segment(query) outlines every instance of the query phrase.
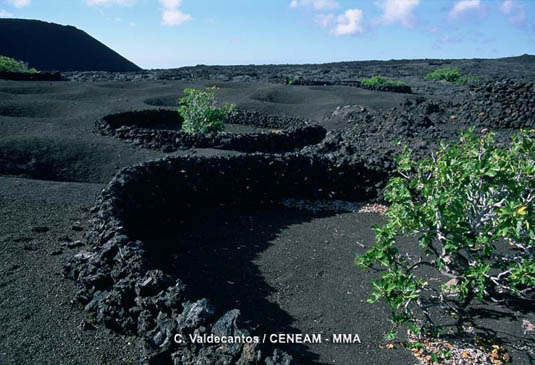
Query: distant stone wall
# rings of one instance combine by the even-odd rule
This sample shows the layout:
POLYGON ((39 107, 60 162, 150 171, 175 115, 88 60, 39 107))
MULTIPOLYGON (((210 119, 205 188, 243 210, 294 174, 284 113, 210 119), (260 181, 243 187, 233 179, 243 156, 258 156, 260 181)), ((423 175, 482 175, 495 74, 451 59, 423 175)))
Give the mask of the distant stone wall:
POLYGON ((33 73, 11 72, 0 72, 0 79, 18 81, 63 81, 65 80, 59 72, 48 73, 48 72, 33 73))
POLYGON ((360 84, 359 88, 360 87, 366 89, 377 91, 390 92, 400 93, 411 94, 412 90, 410 86, 406 85, 366 85, 360 84))
POLYGON ((320 86, 344 86, 357 87, 377 91, 389 92, 402 93, 412 93, 411 87, 407 85, 363 85, 360 81, 346 80, 321 80, 309 79, 298 78, 294 79, 286 79, 286 83, 290 85, 320 86))

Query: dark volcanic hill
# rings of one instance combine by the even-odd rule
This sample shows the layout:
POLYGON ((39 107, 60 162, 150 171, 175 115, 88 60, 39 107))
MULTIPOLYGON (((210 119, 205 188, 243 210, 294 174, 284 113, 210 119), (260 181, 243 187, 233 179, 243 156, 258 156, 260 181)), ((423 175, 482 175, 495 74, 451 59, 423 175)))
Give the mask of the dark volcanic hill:
POLYGON ((45 71, 107 71, 118 72, 139 71, 140 68, 86 33, 72 26, 65 26, 36 20, 16 19, 0 19, 0 55, 3 55, 28 62, 30 67, 45 71))

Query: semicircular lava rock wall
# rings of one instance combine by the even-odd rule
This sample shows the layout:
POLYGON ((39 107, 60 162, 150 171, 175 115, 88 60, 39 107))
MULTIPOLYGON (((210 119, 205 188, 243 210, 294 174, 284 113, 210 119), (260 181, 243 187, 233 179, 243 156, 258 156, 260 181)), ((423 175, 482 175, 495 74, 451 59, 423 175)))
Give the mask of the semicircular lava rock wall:
POLYGON ((215 134, 190 134, 180 131, 181 121, 177 112, 168 110, 145 110, 113 114, 96 121, 96 128, 104 135, 110 135, 142 146, 146 148, 163 150, 165 152, 173 152, 180 149, 199 148, 213 148, 251 153, 252 152, 280 153, 297 151, 305 146, 319 143, 326 136, 326 129, 307 120, 283 116, 268 116, 253 112, 240 111, 228 119, 226 123, 266 128, 272 128, 273 132, 236 133, 222 132, 215 134))
POLYGON ((212 304, 209 298, 191 298, 183 281, 179 278, 175 280, 160 268, 155 258, 149 254, 141 237, 151 234, 156 235, 177 226, 179 220, 196 212, 202 212, 223 204, 239 206, 272 203, 287 198, 365 200, 374 196, 373 187, 385 182, 386 174, 381 171, 370 170, 360 165, 342 164, 319 157, 290 154, 280 155, 251 154, 238 156, 205 158, 193 157, 174 157, 146 163, 120 170, 97 200, 94 217, 86 234, 91 251, 78 253, 65 268, 65 275, 77 281, 78 290, 75 296, 94 320, 120 332, 134 334, 143 338, 142 363, 211 363, 217 359, 217 363, 248 364, 293 364, 292 357, 278 349, 266 348, 257 343, 227 345, 199 344, 179 345, 173 341, 173 335, 206 334, 241 336, 251 334, 240 321, 240 308, 221 313, 217 311, 217 303, 212 304))

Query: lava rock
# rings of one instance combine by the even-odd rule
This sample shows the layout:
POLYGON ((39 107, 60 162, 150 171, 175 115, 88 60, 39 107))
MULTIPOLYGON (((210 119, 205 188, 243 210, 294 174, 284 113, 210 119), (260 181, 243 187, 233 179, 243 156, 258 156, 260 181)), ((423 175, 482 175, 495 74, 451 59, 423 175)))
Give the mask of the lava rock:
POLYGON ((183 312, 178 316, 177 320, 179 329, 182 330, 190 328, 196 328, 206 323, 215 316, 215 309, 213 305, 211 305, 207 299, 202 299, 193 303, 187 302, 183 304, 183 312))
POLYGON ((272 355, 272 356, 267 357, 265 360, 265 364, 268 365, 293 365, 297 364, 291 355, 288 354, 278 349, 275 349, 272 355))
POLYGON ((147 296, 152 296, 165 289, 169 287, 169 286, 173 281, 171 277, 165 274, 160 270, 152 270, 148 271, 142 279, 136 283, 135 287, 135 291, 138 296, 146 297, 147 296))

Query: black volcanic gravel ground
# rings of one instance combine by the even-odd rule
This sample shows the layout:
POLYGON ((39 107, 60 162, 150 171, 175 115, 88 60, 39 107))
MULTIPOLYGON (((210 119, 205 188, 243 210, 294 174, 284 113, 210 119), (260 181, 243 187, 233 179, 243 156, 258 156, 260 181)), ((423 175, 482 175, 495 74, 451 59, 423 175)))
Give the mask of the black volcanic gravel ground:
MULTIPOLYGON (((62 242, 79 239, 95 197, 119 168, 164 156, 164 152, 147 150, 94 133, 94 121, 112 113, 163 107, 173 110, 184 88, 218 85, 220 98, 247 110, 313 119, 331 132, 320 145, 305 148, 304 153, 322 153, 333 159, 363 161, 383 168, 390 167, 394 148, 391 140, 397 138, 408 142, 422 154, 432 149, 441 138, 455 139, 459 128, 472 124, 473 113, 496 113, 496 119, 517 109, 515 99, 529 106, 513 119, 517 121, 533 113, 529 89, 519 86, 519 98, 503 98, 512 88, 491 87, 491 95, 448 84, 422 82, 421 75, 435 66, 428 61, 396 63, 369 63, 355 64, 251 68, 248 74, 239 68, 197 68, 134 75, 95 73, 77 73, 66 75, 74 79, 88 79, 153 78, 183 78, 189 81, 154 80, 131 82, 112 81, 92 82, 30 82, 0 81, 0 176, 0 321, 0 364, 116 364, 135 363, 139 353, 135 339, 114 334, 100 326, 83 332, 78 326, 85 316, 80 307, 70 304, 75 286, 61 277, 64 261, 81 248, 68 249, 62 242), (262 81, 282 82, 286 76, 300 72, 302 77, 317 78, 320 73, 327 79, 343 79, 352 75, 371 76, 378 74, 412 81, 414 95, 378 92, 343 86, 286 86, 262 81), (230 83, 226 80, 263 80, 230 83), (194 81, 203 75, 212 81, 194 81), (482 101, 491 98, 492 106, 482 101)), ((388 317, 381 307, 370 307, 362 302, 370 291, 366 276, 351 265, 356 248, 353 241, 371 239, 370 227, 382 221, 375 215, 350 214, 317 216, 282 208, 274 211, 228 212, 229 216, 248 218, 271 227, 271 232, 245 231, 246 219, 222 232, 246 241, 255 240, 264 247, 245 251, 246 267, 255 271, 268 292, 260 301, 271 308, 276 303, 285 325, 305 332, 316 330, 327 333, 345 330, 337 321, 350 322, 362 318, 362 324, 354 327, 364 342, 353 351, 348 346, 336 351, 329 345, 309 348, 308 360, 321 353, 321 362, 354 363, 408 363, 408 353, 398 350, 379 350, 380 336, 388 327, 388 317), (333 315, 347 308, 348 312, 337 318, 333 315), (370 323, 369 311, 377 314, 370 323)), ((525 57, 516 60, 465 61, 459 65, 474 74, 477 69, 487 78, 495 77, 506 68, 513 79, 534 80, 533 64, 525 57)), ((512 350, 514 364, 532 363, 530 355, 512 350)), ((206 156, 224 153, 215 149, 181 152, 206 156)), ((512 319, 502 330, 506 332, 516 324, 512 319)), ((184 234, 196 241, 195 229, 184 234)), ((482 117, 476 124, 483 128, 488 124, 482 117)), ((199 241, 206 242, 214 237, 209 235, 199 241)), ((503 129, 500 133, 510 134, 511 130, 503 129)))
POLYGON ((89 216, 88 211, 102 186, 98 184, 63 183, 5 177, 0 177, 0 215, 2 219, 0 226, 0 320, 2 329, 0 333, 0 364, 131 364, 136 362, 137 356, 136 339, 116 335, 101 327, 85 332, 80 331, 79 326, 84 318, 81 308, 71 302, 74 284, 62 277, 62 264, 64 259, 72 254, 74 250, 64 247, 60 242, 80 240, 81 233, 78 228, 82 228, 89 216))
POLYGON ((411 355, 400 350, 384 351, 376 346, 382 342, 384 333, 389 330, 389 323, 383 320, 390 314, 387 309, 366 303, 366 299, 371 293, 369 274, 353 267, 354 254, 363 250, 361 245, 373 243, 373 233, 371 226, 381 221, 376 214, 342 213, 327 212, 315 213, 286 208, 269 206, 257 209, 240 209, 232 208, 216 209, 193 223, 184 232, 184 227, 178 227, 179 233, 143 239, 148 247, 167 247, 150 253, 164 263, 162 268, 182 279, 191 290, 192 297, 205 297, 209 293, 222 313, 233 308, 240 308, 244 319, 253 329, 253 334, 292 333, 321 334, 324 343, 305 345, 275 345, 287 351, 304 363, 312 362, 345 364, 362 363, 356 357, 383 364, 410 363, 411 355), (358 334, 361 344, 332 344, 332 334, 358 334))

